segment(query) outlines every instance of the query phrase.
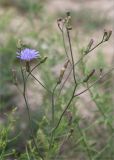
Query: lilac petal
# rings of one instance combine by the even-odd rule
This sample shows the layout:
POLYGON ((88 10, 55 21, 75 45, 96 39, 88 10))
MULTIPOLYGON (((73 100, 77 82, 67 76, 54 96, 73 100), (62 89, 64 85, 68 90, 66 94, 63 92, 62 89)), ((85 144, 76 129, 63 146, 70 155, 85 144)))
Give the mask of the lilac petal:
POLYGON ((17 52, 16 54, 19 56, 16 56, 22 60, 28 61, 38 58, 39 54, 39 52, 33 49, 25 48, 25 49, 20 52, 21 53, 17 52))

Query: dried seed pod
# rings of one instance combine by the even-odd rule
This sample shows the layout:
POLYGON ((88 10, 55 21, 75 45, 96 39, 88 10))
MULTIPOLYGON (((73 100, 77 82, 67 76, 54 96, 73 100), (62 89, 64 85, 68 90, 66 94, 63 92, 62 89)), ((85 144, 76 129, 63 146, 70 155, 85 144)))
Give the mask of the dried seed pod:
POLYGON ((104 69, 100 68, 100 74, 102 74, 103 70, 104 69))
POLYGON ((71 135, 74 131, 74 129, 72 127, 70 130, 71 135))
POLYGON ((108 30, 108 34, 105 40, 106 41, 108 41, 112 33, 111 29, 109 32, 108 30))
POLYGON ((69 60, 67 60, 62 68, 61 68, 59 77, 58 84, 60 84, 64 75, 64 74, 69 62, 69 60))
POLYGON ((57 83, 60 84, 62 80, 63 76, 65 72, 65 68, 63 67, 60 72, 60 74, 59 79, 57 83))
POLYGON ((104 31, 103 40, 104 42, 109 40, 109 39, 112 34, 112 30, 109 30, 109 31, 105 29, 104 31))
POLYGON ((57 22, 61 22, 62 20, 62 18, 58 18, 57 21, 57 22))
POLYGON ((94 41, 95 40, 91 39, 86 49, 85 54, 89 54, 88 53, 90 50, 94 42, 94 41))
POLYGON ((67 12, 66 15, 67 15, 66 20, 66 26, 67 30, 72 30, 71 19, 71 17, 70 12, 67 12))
POLYGON ((103 70, 101 67, 99 71, 100 71, 100 78, 102 76, 103 70))
POLYGON ((72 121, 72 113, 70 111, 66 111, 65 114, 65 115, 68 120, 68 125, 71 125, 72 121))
POLYGON ((66 69, 70 61, 68 59, 64 65, 65 70, 66 69))
POLYGON ((70 16, 70 12, 69 11, 65 13, 67 14, 65 15, 70 16))
POLYGON ((87 75, 88 76, 84 78, 83 82, 87 82, 90 78, 91 77, 92 77, 95 72, 95 69, 94 69, 89 73, 91 74, 87 75))

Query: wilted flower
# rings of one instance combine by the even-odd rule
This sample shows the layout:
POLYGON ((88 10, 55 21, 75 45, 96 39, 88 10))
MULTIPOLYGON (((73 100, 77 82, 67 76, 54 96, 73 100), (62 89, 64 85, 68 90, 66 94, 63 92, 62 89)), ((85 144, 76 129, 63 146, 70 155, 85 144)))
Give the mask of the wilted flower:
POLYGON ((39 57, 39 52, 33 49, 27 48, 24 49, 19 52, 17 52, 17 58, 19 58, 21 60, 26 61, 30 61, 39 57))

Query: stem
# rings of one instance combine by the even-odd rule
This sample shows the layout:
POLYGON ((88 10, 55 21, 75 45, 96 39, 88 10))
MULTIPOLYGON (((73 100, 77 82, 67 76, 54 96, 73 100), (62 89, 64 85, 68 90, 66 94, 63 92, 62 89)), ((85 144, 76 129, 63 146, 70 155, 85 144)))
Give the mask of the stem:
POLYGON ((62 36, 63 44, 65 52, 66 55, 70 63, 71 63, 70 60, 70 58, 69 58, 66 46, 65 42, 64 29, 64 22, 62 26, 63 27, 58 26, 61 32, 62 36))
POLYGON ((71 41, 70 34, 68 29, 65 30, 67 30, 67 34, 69 43, 70 50, 72 62, 73 74, 75 84, 77 84, 75 73, 75 67, 73 54, 72 50, 72 46, 71 41))
POLYGON ((37 65, 33 67, 27 76, 26 79, 27 80, 30 75, 33 71, 34 70, 41 64, 42 64, 42 59, 37 65))
MULTIPOLYGON (((103 41, 103 38, 99 43, 87 52, 87 53, 82 55, 79 59, 74 65, 75 66, 89 53, 95 49, 100 45, 106 41, 103 41)), ((63 83, 62 87, 61 87, 59 95, 60 95, 61 92, 64 86, 70 75, 72 71, 73 67, 72 65, 72 68, 71 68, 69 73, 67 77, 63 83)))
POLYGON ((70 59, 68 55, 65 42, 64 31, 62 30, 61 29, 63 42, 65 52, 68 59, 71 64, 70 59))
POLYGON ((58 85, 58 83, 57 83, 54 88, 52 92, 52 125, 54 128, 55 120, 55 106, 54 97, 55 91, 58 85))
POLYGON ((72 95, 67 105, 61 115, 57 124, 53 130, 52 131, 51 140, 51 144, 54 136, 54 134, 56 130, 59 126, 62 119, 65 113, 69 107, 74 97, 75 92, 77 85, 75 85, 72 95))
POLYGON ((94 50, 95 49, 100 45, 106 41, 101 40, 98 44, 88 51, 87 54, 94 50))
POLYGON ((30 111, 27 100, 26 95, 26 82, 28 81, 25 81, 24 73, 23 72, 22 66, 20 63, 21 68, 21 72, 23 80, 24 88, 23 92, 23 96, 25 101, 27 111, 29 122, 31 135, 33 140, 33 142, 38 152, 41 159, 44 160, 44 159, 39 150, 35 140, 32 126, 31 119, 30 111))
POLYGON ((64 86, 68 79, 72 71, 72 68, 71 68, 69 73, 64 81, 61 86, 58 96, 60 96, 61 92, 64 87, 64 86))

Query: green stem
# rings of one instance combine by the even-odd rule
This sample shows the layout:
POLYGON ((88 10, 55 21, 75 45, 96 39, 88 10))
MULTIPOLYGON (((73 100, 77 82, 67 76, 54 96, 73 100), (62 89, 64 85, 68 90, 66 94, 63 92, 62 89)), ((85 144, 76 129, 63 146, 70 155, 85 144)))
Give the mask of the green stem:
POLYGON ((51 137, 50 148, 52 145, 53 139, 55 131, 56 131, 60 124, 63 117, 65 113, 68 109, 74 97, 75 91, 77 87, 77 84, 76 84, 73 91, 72 95, 67 105, 63 111, 61 115, 57 124, 53 130, 52 129, 51 137))
POLYGON ((44 160, 44 159, 39 150, 35 140, 33 130, 31 121, 31 117, 29 108, 26 96, 26 85, 27 81, 25 81, 25 79, 22 67, 21 62, 20 64, 21 68, 21 72, 23 80, 24 88, 23 92, 23 96, 25 101, 27 111, 29 122, 31 135, 33 140, 33 142, 38 152, 41 159, 44 160))
POLYGON ((54 96, 55 92, 58 85, 58 83, 57 83, 54 88, 52 94, 52 125, 54 128, 55 120, 55 104, 54 99, 55 101, 54 96))

